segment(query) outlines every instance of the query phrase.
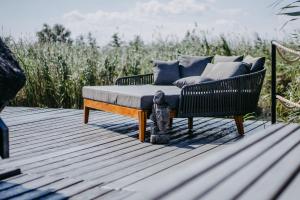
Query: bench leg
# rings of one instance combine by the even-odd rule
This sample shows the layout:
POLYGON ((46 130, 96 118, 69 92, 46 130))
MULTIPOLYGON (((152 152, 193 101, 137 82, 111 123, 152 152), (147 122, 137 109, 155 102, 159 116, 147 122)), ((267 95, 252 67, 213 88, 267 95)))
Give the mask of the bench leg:
POLYGON ((169 121, 169 125, 168 125, 171 130, 173 123, 173 118, 170 118, 169 121))
POLYGON ((244 131, 243 120, 243 116, 234 116, 235 121, 237 128, 238 132, 240 135, 244 135, 244 131))
POLYGON ((188 120, 188 127, 189 131, 192 131, 193 127, 193 117, 189 117, 188 120))
POLYGON ((87 124, 89 119, 89 111, 91 109, 85 106, 84 107, 84 123, 87 124))
POLYGON ((148 112, 143 111, 139 111, 138 113, 139 129, 139 140, 142 142, 144 142, 145 138, 146 127, 147 113, 148 112))

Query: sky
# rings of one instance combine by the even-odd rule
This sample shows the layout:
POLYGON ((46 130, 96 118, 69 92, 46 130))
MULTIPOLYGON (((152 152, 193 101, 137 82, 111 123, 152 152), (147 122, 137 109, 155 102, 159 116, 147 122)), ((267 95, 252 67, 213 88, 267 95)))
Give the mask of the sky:
POLYGON ((250 37, 257 33, 264 37, 280 39, 297 27, 300 27, 298 22, 291 23, 283 29, 280 29, 286 20, 284 17, 277 15, 279 8, 271 6, 276 0, 51 0, 50 0, 0 0, 0 35, 4 36, 11 35, 16 38, 35 38, 35 33, 41 29, 44 23, 52 25, 57 23, 62 24, 72 32, 73 39, 90 31, 100 44, 104 44, 111 40, 112 34, 118 32, 123 40, 129 41, 136 35, 140 35, 145 42, 150 42, 158 38, 175 38, 179 39, 185 36, 186 31, 194 28, 206 31, 211 35, 226 34, 242 34, 243 36, 250 37))

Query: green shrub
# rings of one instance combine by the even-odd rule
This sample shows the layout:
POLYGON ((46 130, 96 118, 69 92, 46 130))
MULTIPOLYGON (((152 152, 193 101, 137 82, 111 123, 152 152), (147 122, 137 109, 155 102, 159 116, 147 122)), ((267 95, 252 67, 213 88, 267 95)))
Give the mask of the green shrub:
MULTIPOLYGON (((83 40, 71 43, 49 42, 30 42, 21 40, 15 43, 11 38, 5 38, 8 44, 11 48, 24 68, 27 78, 27 84, 17 97, 11 104, 16 106, 81 108, 82 104, 81 90, 84 85, 105 85, 112 84, 117 77, 152 72, 152 67, 150 61, 153 59, 170 60, 175 59, 181 54, 202 55, 213 55, 217 54, 226 55, 232 55, 249 54, 253 56, 266 56, 266 62, 267 74, 259 102, 260 110, 256 116, 261 118, 268 119, 270 114, 270 53, 270 41, 263 39, 257 35, 255 39, 251 40, 237 35, 230 37, 224 35, 208 39, 206 32, 197 32, 194 30, 187 33, 183 40, 158 40, 146 45, 139 36, 128 43, 117 40, 118 35, 114 35, 113 43, 102 47, 97 47, 95 41, 83 42, 83 40)), ((299 63, 292 65, 287 64, 279 59, 278 64, 278 93, 292 100, 296 101, 300 100, 300 72, 299 63)), ((281 120, 287 121, 292 119, 299 122, 299 110, 288 110, 279 104, 277 109, 281 120)), ((284 42, 287 46, 294 46, 298 42, 291 39, 284 42)))

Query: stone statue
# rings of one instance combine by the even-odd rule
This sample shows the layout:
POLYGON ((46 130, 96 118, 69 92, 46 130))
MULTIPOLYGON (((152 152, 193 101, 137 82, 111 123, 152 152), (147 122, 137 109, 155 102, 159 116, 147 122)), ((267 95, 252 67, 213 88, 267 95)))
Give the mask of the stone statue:
POLYGON ((150 142, 153 144, 165 144, 169 142, 170 138, 168 134, 168 130, 170 121, 170 109, 165 99, 165 93, 160 90, 155 93, 153 100, 152 114, 151 114, 150 118, 153 122, 153 124, 151 127, 151 133, 150 142))

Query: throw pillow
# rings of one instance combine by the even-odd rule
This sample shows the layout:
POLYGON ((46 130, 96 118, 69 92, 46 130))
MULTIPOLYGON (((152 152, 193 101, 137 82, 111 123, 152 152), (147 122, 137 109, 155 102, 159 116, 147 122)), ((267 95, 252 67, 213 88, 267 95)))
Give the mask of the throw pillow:
POLYGON ((201 76, 201 81, 204 82, 209 81, 213 81, 225 79, 232 77, 241 75, 249 73, 251 65, 241 62, 218 62, 220 63, 212 64, 208 64, 208 65, 201 76))
POLYGON ((259 71, 263 69, 264 69, 265 59, 265 57, 255 57, 255 58, 251 56, 246 56, 243 61, 244 62, 248 64, 251 64, 252 65, 250 71, 253 72, 259 71))
POLYGON ((157 60, 153 61, 154 66, 153 70, 154 76, 154 84, 157 85, 170 85, 175 81, 179 79, 180 79, 179 70, 179 61, 162 61, 157 60))
POLYGON ((173 85, 177 86, 177 87, 181 88, 186 85, 192 85, 196 84, 201 83, 201 76, 191 76, 183 78, 182 78, 174 82, 173 85))
POLYGON ((213 57, 209 56, 193 56, 183 55, 179 57, 180 73, 181 77, 198 76, 200 76, 204 70, 207 64, 212 62, 213 57))

